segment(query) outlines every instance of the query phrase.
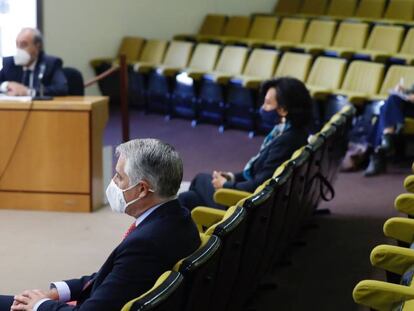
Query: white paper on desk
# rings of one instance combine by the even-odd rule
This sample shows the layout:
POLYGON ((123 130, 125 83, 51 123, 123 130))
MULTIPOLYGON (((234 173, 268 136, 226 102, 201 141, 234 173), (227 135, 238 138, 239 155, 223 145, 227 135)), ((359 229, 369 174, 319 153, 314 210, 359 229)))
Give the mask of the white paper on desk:
POLYGON ((25 103, 33 101, 31 100, 33 99, 29 96, 9 96, 4 94, 0 94, 0 101, 6 101, 21 102, 25 103))
POLYGON ((408 101, 408 95, 404 93, 393 90, 389 90, 389 95, 395 95, 406 101, 408 101))

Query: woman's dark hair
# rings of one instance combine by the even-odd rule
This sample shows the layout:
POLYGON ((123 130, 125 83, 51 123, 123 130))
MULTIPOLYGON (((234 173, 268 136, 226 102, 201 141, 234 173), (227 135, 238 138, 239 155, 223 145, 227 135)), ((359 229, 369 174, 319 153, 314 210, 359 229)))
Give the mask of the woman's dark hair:
POLYGON ((278 105, 288 111, 286 118, 294 127, 304 127, 309 126, 313 118, 312 100, 308 90, 303 82, 295 78, 289 77, 282 77, 277 79, 267 80, 262 84, 261 91, 262 98, 264 98, 267 92, 271 88, 276 88, 276 98, 278 105))

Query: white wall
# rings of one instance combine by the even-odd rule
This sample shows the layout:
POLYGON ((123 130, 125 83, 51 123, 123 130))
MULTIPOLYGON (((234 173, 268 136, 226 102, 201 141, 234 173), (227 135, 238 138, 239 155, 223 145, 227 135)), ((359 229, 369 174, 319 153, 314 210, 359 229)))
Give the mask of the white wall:
MULTIPOLYGON (((45 48, 48 53, 62 57, 66 65, 75 67, 81 70, 86 80, 94 76, 88 63, 90 59, 97 57, 115 56, 121 37, 127 35, 132 35, 150 38, 164 38, 169 39, 176 33, 192 33, 197 31, 206 13, 221 13, 231 15, 240 14, 247 15, 254 12, 270 12, 276 0, 141 0, 44 0, 44 22, 45 48)), ((88 89, 88 94, 96 94, 97 88, 88 89)))

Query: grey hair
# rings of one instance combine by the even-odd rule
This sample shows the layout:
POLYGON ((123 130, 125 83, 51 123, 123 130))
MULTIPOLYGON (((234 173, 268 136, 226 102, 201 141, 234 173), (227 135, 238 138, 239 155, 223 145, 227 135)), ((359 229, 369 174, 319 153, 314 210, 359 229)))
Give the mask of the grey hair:
POLYGON ((39 30, 35 28, 26 27, 21 30, 21 33, 27 31, 29 31, 33 33, 33 43, 39 45, 42 52, 43 48, 43 36, 40 30, 39 30))
POLYGON ((130 185, 134 185, 143 179, 148 182, 151 188, 159 197, 166 198, 171 197, 177 194, 183 177, 183 163, 177 151, 172 146, 157 139, 136 139, 119 145, 116 149, 116 155, 121 156, 125 158, 125 172, 128 176, 130 180, 130 185))

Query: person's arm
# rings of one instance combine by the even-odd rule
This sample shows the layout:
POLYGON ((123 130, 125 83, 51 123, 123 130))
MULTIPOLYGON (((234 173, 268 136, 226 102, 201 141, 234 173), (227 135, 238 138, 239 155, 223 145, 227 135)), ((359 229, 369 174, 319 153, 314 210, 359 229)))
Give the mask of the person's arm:
POLYGON ((270 150, 269 150, 265 159, 263 165, 260 170, 255 173, 252 179, 248 180, 243 179, 240 181, 231 182, 227 182, 222 186, 225 188, 230 188, 244 191, 248 192, 252 192, 261 184, 268 179, 271 178, 275 170, 284 162, 289 159, 296 148, 297 143, 293 143, 290 140, 288 135, 277 137, 276 141, 269 146, 270 150))

